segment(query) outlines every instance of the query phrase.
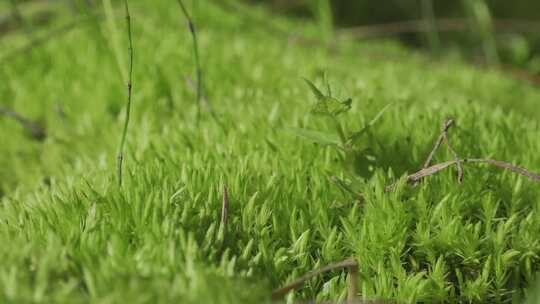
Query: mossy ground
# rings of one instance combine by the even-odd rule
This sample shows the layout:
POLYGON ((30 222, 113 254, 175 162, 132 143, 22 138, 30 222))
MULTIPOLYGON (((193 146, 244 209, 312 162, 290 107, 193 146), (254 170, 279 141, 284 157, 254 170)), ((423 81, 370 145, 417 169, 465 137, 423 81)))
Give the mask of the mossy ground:
MULTIPOLYGON (((539 89, 495 71, 476 69, 454 60, 434 61, 389 42, 343 42, 330 49, 280 34, 242 15, 225 10, 215 2, 201 3, 196 11, 207 97, 227 130, 220 128, 206 111, 197 125, 195 95, 186 80, 194 75, 191 38, 176 2, 131 2, 134 47, 133 114, 127 141, 124 182, 120 189, 116 182, 115 157, 125 112, 125 70, 127 66, 127 42, 121 8, 85 23, 75 29, 0 64, 0 94, 3 104, 45 125, 49 136, 42 142, 30 138, 16 121, 0 118, 0 186, 3 192, 0 215, 0 301, 10 303, 38 302, 147 303, 163 302, 230 303, 267 301, 271 290, 315 268, 352 256, 360 263, 359 296, 368 299, 379 298, 413 302, 518 302, 540 266, 540 188, 533 181, 493 167, 466 166, 464 184, 457 184, 453 167, 412 188, 401 183, 395 191, 386 194, 383 188, 405 174, 420 169, 445 118, 454 117, 458 126, 451 131, 451 141, 461 157, 487 157, 508 161, 540 173, 539 89), (359 130, 385 105, 392 104, 364 142, 378 160, 367 178, 355 178, 340 161, 335 150, 296 137, 288 130, 299 127, 323 131, 332 127, 308 112, 314 100, 301 76, 320 83, 323 71, 327 71, 334 89, 340 95, 353 98, 352 111, 339 118, 347 130, 359 130), (222 187, 228 185, 230 197, 229 228, 224 242, 219 233, 222 187), (336 176, 365 195, 361 204, 331 181, 336 176)), ((346 274, 334 273, 313 280, 288 299, 344 299, 346 274)), ((261 10, 252 10, 253 16, 293 33, 316 37, 318 27, 306 22, 280 19, 261 10)), ((0 57, 26 39, 12 34, 2 42, 0 57)), ((449 160, 453 156, 443 149, 436 160, 449 160)))

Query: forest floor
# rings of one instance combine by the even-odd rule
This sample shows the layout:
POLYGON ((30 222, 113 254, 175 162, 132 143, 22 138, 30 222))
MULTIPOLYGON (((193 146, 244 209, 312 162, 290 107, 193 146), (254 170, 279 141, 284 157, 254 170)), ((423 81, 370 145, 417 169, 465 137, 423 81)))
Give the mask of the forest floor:
MULTIPOLYGON (((204 1, 195 11, 204 98, 199 106, 192 39, 180 7, 173 1, 131 1, 133 60, 131 118, 127 131, 121 186, 118 181, 117 155, 126 115, 129 44, 123 6, 113 7, 106 4, 71 26, 65 16, 33 33, 18 31, 6 33, 0 42, 0 268, 0 303, 258 303, 270 301, 272 291, 315 269, 353 257, 358 266, 357 299, 381 299, 408 302, 520 302, 540 267, 540 189, 536 172, 540 172, 540 89, 496 70, 474 68, 456 59, 435 60, 390 41, 353 41, 325 42, 318 38, 318 27, 310 22, 277 17, 258 7, 235 11, 213 1, 204 1), (442 143, 431 162, 425 163, 447 119, 454 120, 441 137, 442 143), (70 26, 47 37, 65 23, 70 26), (303 78, 308 79, 321 91, 309 86, 303 78)), ((286 300, 344 300, 347 296, 347 269, 320 274, 286 296, 286 300)))

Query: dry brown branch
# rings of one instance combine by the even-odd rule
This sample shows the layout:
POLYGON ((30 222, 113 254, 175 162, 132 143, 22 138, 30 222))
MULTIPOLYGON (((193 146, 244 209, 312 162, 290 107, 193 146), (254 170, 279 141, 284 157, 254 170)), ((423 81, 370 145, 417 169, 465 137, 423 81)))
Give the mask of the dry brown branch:
POLYGON ((466 159, 465 162, 468 163, 485 163, 501 168, 509 170, 513 172, 529 178, 532 180, 540 183, 540 175, 537 174, 527 170, 527 169, 516 166, 506 162, 496 160, 488 159, 466 159))
MULTIPOLYGON (((540 175, 506 162, 495 160, 490 159, 470 158, 471 159, 452 160, 437 164, 423 169, 413 174, 407 176, 407 183, 413 184, 419 181, 424 178, 435 174, 448 167, 458 163, 458 162, 465 163, 484 163, 492 165, 501 168, 505 169, 529 178, 534 181, 540 183, 540 175)), ((396 183, 386 187, 386 192, 392 191, 395 187, 396 183)))
MULTIPOLYGON (((460 159, 457 153, 450 144, 448 136, 448 130, 454 123, 454 119, 446 119, 442 126, 441 134, 436 141, 432 150, 425 161, 423 168, 419 171, 406 177, 407 183, 414 185, 425 177, 435 174, 446 168, 455 164, 458 170, 458 181, 460 184, 463 180, 463 172, 462 163, 484 163, 488 164, 511 171, 529 178, 537 182, 540 182, 540 176, 523 168, 511 164, 506 162, 496 160, 476 158, 460 159), (453 155, 454 160, 444 162, 430 166, 432 160, 434 155, 441 145, 443 140, 453 155)), ((385 188, 385 192, 391 192, 395 187, 397 183, 393 183, 385 188)))
POLYGON ((408 182, 413 183, 417 182, 424 178, 424 177, 432 175, 448 167, 457 163, 455 160, 451 160, 453 161, 448 161, 431 166, 423 169, 415 173, 408 176, 407 179, 408 182))
POLYGON ((289 291, 297 289, 302 286, 305 282, 314 277, 328 272, 340 269, 348 268, 351 273, 355 273, 350 277, 348 290, 355 293, 352 295, 348 294, 348 299, 354 299, 356 296, 356 286, 350 286, 352 283, 357 284, 358 263, 352 258, 349 258, 340 262, 330 264, 317 270, 311 272, 303 276, 289 284, 276 290, 272 292, 272 300, 276 301, 282 299, 289 291))
POLYGON ((358 280, 358 266, 350 266, 349 269, 349 274, 347 302, 348 304, 352 304, 355 303, 357 296, 358 292, 357 288, 358 280))

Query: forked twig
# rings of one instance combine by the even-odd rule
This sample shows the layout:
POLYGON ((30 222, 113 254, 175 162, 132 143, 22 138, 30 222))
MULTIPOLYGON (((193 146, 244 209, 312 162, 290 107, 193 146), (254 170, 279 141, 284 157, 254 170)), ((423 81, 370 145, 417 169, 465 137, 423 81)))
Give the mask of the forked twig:
MULTIPOLYGON (((462 163, 484 163, 508 170, 529 178, 540 183, 540 175, 534 173, 523 168, 499 160, 475 158, 460 159, 459 156, 449 143, 448 132, 449 127, 453 125, 454 120, 448 118, 443 124, 441 134, 436 141, 434 147, 425 162, 423 168, 419 171, 406 177, 407 182, 414 185, 422 179, 437 173, 446 168, 455 164, 458 169, 458 182, 462 183, 463 177, 463 172, 462 163), (444 140, 454 157, 454 160, 444 162, 430 166, 432 160, 435 153, 438 149, 444 140)), ((391 192, 395 187, 397 183, 393 183, 385 188, 385 192, 391 192)))
POLYGON ((435 143, 433 148, 424 163, 423 168, 428 168, 436 152, 440 147, 444 139, 444 135, 454 122, 452 119, 447 119, 443 124, 442 128, 441 133, 435 143))
POLYGON ((461 161, 460 160, 459 156, 455 150, 454 150, 449 141, 447 132, 444 132, 444 140, 448 148, 453 155, 454 159, 456 162, 457 169, 458 175, 458 183, 462 183, 464 175, 461 161))
POLYGON ((41 141, 45 139, 47 135, 45 129, 40 125, 29 120, 13 110, 4 107, 0 107, 0 114, 13 119, 19 123, 24 129, 28 130, 34 139, 41 141))
POLYGON ((128 49, 129 53, 129 60, 127 89, 128 97, 127 95, 126 114, 123 130, 118 153, 117 158, 117 170, 118 180, 120 187, 122 184, 122 168, 124 156, 123 153, 129 124, 130 118, 132 99, 132 83, 133 61, 133 48, 131 26, 131 18, 129 10, 128 0, 124 0, 125 7, 126 21, 128 33, 129 47, 128 49))
POLYGON ((354 266, 349 266, 348 286, 347 301, 348 304, 353 304, 356 300, 358 292, 358 265, 352 265, 354 266))
POLYGON ((275 290, 272 293, 272 300, 276 301, 282 299, 289 291, 298 289, 307 281, 312 278, 319 275, 332 271, 345 268, 349 269, 348 303, 353 303, 356 297, 357 289, 358 264, 354 258, 349 258, 340 262, 330 264, 317 270, 311 272, 303 276, 289 284, 285 286, 275 290))
POLYGON ((448 133, 449 128, 454 124, 454 119, 446 119, 443 124, 441 129, 441 133, 436 142, 435 143, 434 147, 430 153, 424 164, 423 169, 427 168, 430 165, 435 153, 440 147, 443 142, 445 143, 450 151, 453 155, 456 162, 457 169, 458 173, 458 182, 461 183, 463 179, 463 171, 459 156, 452 147, 449 140, 448 133))

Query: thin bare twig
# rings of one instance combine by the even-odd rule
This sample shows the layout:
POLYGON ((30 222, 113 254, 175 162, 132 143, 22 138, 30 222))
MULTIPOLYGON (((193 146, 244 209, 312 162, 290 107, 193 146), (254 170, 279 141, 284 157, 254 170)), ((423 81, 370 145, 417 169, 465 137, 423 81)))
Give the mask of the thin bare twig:
POLYGON ((448 131, 444 132, 443 133, 444 140, 448 148, 453 155, 454 159, 456 162, 458 177, 458 183, 462 183, 464 175, 461 161, 460 160, 459 156, 450 143, 448 136, 448 131))
MULTIPOLYGON (((350 272, 357 276, 358 268, 358 264, 353 258, 349 258, 340 262, 331 264, 317 270, 311 272, 303 276, 289 284, 276 290, 272 292, 272 300, 276 301, 282 299, 289 291, 298 289, 300 287, 307 281, 312 278, 319 275, 332 271, 346 268, 350 269, 350 272)), ((348 295, 348 299, 356 297, 356 287, 349 286, 348 290, 354 292, 354 295, 348 295)), ((349 279, 349 284, 357 284, 357 278, 349 279)))
POLYGON ((419 181, 425 177, 428 176, 432 175, 448 167, 457 163, 455 160, 451 160, 453 161, 448 161, 431 166, 423 169, 415 173, 408 176, 407 177, 408 182, 413 183, 415 183, 419 181))
POLYGON ((13 119, 19 123, 24 129, 28 130, 33 138, 39 141, 41 141, 45 139, 47 135, 46 131, 43 127, 38 124, 31 121, 13 110, 4 107, 0 107, 0 115, 2 115, 13 119))
POLYGON ((131 28, 131 18, 129 10, 128 0, 124 0, 125 7, 126 21, 127 29, 128 33, 129 49, 128 47, 129 55, 129 60, 127 89, 128 97, 127 95, 126 114, 123 130, 118 153, 117 158, 117 168, 118 180, 120 187, 122 184, 122 168, 124 156, 123 153, 129 124, 130 118, 132 99, 132 83, 133 61, 133 48, 131 28))
POLYGON ((423 169, 427 168, 430 165, 435 153, 440 147, 443 142, 445 143, 450 151, 453 155, 456 162, 457 169, 458 173, 458 181, 460 184, 463 180, 463 171, 459 156, 456 152, 451 145, 449 140, 448 133, 449 128, 456 122, 452 119, 446 119, 443 124, 441 129, 441 133, 436 142, 435 143, 434 147, 430 153, 424 164, 423 169))
POLYGON ((347 303, 347 304, 351 304, 355 303, 357 297, 358 291, 358 265, 349 266, 348 288, 347 303))
MULTIPOLYGON (((521 167, 519 167, 509 163, 501 161, 489 159, 471 158, 467 159, 453 160, 437 164, 423 169, 417 172, 406 177, 407 183, 414 184, 424 178, 435 174, 448 167, 458 163, 458 162, 465 163, 484 163, 508 170, 526 177, 536 182, 540 183, 540 175, 539 175, 521 167)), ((386 192, 392 191, 395 187, 396 183, 386 187, 386 192)))
POLYGON ((540 175, 537 174, 527 170, 527 169, 520 167, 514 165, 506 162, 496 160, 488 159, 476 159, 470 158, 472 159, 467 159, 463 162, 470 163, 485 163, 501 168, 509 170, 513 172, 529 178, 532 180, 540 183, 540 175))
POLYGON ((435 143, 433 148, 427 158, 423 166, 423 168, 428 168, 436 152, 439 148, 443 142, 445 133, 447 133, 448 129, 453 125, 454 121, 453 119, 447 119, 443 124, 442 128, 441 133, 435 143))

